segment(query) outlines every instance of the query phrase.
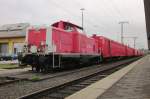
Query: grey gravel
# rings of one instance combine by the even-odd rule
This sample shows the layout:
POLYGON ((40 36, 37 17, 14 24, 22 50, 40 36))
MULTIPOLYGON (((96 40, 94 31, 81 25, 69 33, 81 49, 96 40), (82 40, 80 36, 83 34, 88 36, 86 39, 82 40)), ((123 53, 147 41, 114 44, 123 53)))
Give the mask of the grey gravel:
POLYGON ((67 75, 59 77, 54 78, 41 81, 37 82, 26 81, 22 81, 18 83, 8 84, 10 85, 2 86, 0 88, 0 99, 14 99, 27 94, 43 89, 49 87, 51 87, 62 84, 62 82, 65 83, 73 80, 83 76, 87 75, 91 73, 91 74, 97 71, 99 71, 99 69, 98 68, 94 68, 92 69, 91 67, 91 69, 77 73, 72 73, 71 75, 67 75))

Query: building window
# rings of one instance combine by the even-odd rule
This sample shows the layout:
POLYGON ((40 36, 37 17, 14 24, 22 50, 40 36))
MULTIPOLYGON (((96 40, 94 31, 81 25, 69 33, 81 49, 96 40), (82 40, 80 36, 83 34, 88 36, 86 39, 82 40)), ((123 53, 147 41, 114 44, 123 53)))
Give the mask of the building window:
POLYGON ((8 43, 0 43, 0 54, 1 56, 5 56, 8 55, 9 51, 8 53, 8 43))
POLYGON ((21 52, 23 48, 24 43, 14 43, 14 47, 13 50, 14 48, 13 52, 15 56, 16 54, 17 56, 18 52, 21 52))

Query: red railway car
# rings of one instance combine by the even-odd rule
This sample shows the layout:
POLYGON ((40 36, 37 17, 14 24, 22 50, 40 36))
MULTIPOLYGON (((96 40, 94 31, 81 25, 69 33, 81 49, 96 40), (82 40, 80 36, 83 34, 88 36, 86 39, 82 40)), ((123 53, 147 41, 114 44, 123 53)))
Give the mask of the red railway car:
POLYGON ((135 50, 133 48, 129 48, 133 51, 132 52, 131 56, 135 56, 135 50))
POLYGON ((126 46, 115 41, 111 40, 107 38, 106 37, 93 35, 93 38, 97 39, 99 43, 99 48, 101 49, 102 55, 104 58, 108 58, 117 57, 126 56, 126 52, 127 54, 126 50, 126 46))
POLYGON ((111 53, 112 57, 121 57, 126 56, 126 47, 122 44, 115 41, 112 41, 111 39, 110 44, 111 48, 109 49, 111 49, 111 53))
POLYGON ((101 53, 103 57, 103 58, 107 58, 111 57, 110 43, 110 40, 102 36, 98 36, 94 35, 91 37, 95 39, 98 41, 98 46, 99 50, 98 48, 99 52, 101 51, 101 53))
POLYGON ((133 52, 131 48, 129 47, 127 47, 127 56, 132 56, 133 54, 133 52))
POLYGON ((78 65, 90 63, 94 64, 99 63, 102 61, 102 57, 106 59, 108 58, 134 56, 141 55, 141 53, 134 49, 126 46, 122 44, 102 36, 98 36, 94 35, 91 37, 86 36, 85 34, 80 32, 82 29, 81 27, 76 25, 69 22, 61 21, 59 21, 47 27, 30 27, 27 31, 26 40, 26 44, 24 47, 23 53, 18 56, 19 62, 20 60, 21 65, 31 65, 34 70, 39 71, 45 71, 57 68, 61 68, 73 66, 78 66, 78 65))

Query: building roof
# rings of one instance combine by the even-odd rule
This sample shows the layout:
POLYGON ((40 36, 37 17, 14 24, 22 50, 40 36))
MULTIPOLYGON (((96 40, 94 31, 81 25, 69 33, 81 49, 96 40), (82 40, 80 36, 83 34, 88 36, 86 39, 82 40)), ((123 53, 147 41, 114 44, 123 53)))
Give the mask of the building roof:
POLYGON ((4 38, 17 37, 24 37, 26 34, 26 28, 30 26, 30 24, 28 23, 20 23, 16 24, 7 24, 0 27, 0 38, 4 38))

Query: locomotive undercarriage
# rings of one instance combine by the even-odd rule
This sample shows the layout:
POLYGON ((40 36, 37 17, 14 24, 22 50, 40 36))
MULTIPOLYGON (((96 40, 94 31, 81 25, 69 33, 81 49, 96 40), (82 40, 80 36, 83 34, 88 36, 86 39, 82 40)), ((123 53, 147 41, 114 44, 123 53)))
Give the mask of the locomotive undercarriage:
POLYGON ((49 54, 38 54, 40 55, 34 54, 29 54, 22 56, 20 56, 19 61, 20 61, 20 65, 25 66, 29 65, 32 66, 32 70, 38 72, 47 72, 53 70, 58 70, 74 68, 81 67, 89 65, 97 64, 101 62, 102 60, 101 61, 101 56, 99 55, 87 55, 71 54, 56 54, 53 53, 49 54))

